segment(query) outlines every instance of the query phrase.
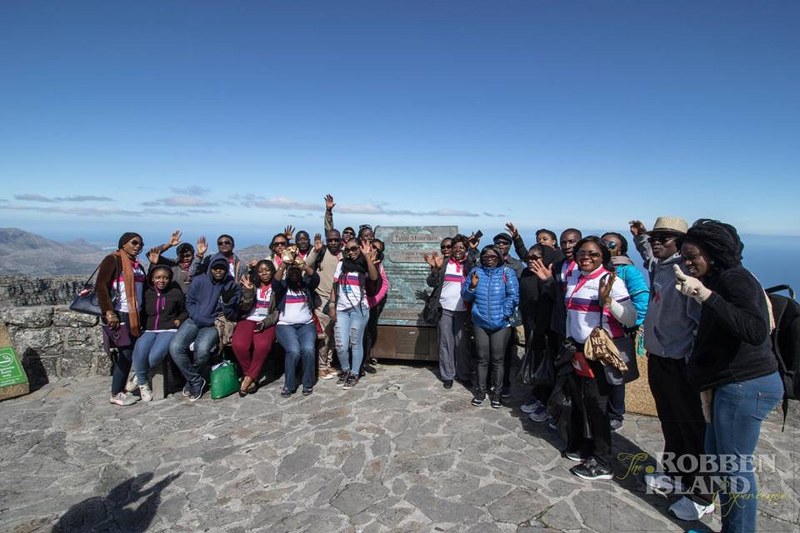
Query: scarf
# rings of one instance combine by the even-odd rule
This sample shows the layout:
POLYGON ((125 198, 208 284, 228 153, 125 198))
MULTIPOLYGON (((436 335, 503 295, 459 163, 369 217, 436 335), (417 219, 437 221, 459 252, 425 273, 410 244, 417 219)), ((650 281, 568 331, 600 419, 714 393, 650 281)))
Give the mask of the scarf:
POLYGON ((126 253, 122 249, 116 252, 120 259, 129 311, 129 325, 131 334, 135 337, 139 337, 141 333, 138 309, 138 302, 136 298, 136 292, 133 263, 126 253))

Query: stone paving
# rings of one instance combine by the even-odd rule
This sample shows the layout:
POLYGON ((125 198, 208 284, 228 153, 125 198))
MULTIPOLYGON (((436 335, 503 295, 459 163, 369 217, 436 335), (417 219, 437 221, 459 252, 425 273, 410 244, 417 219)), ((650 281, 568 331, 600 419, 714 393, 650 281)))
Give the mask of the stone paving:
MULTIPOLYGON (((123 408, 108 404, 110 377, 57 381, 23 398, 1 402, 0 493, 0 528, 3 532, 70 531, 360 532, 403 531, 506 532, 594 531, 598 532, 720 530, 719 511, 702 523, 684 523, 666 517, 667 497, 647 494, 640 474, 629 473, 626 455, 616 464, 614 481, 583 482, 566 471, 573 464, 559 455, 559 437, 544 425, 530 422, 518 409, 525 392, 518 386, 509 405, 497 410, 469 405, 470 393, 457 384, 450 391, 442 388, 431 365, 392 363, 382 365, 352 390, 342 390, 332 381, 320 382, 310 397, 279 398, 280 381, 272 382, 252 396, 190 402, 177 394, 160 401, 123 408)), ((797 531, 800 525, 797 468, 800 464, 797 425, 780 432, 780 418, 775 412, 764 425, 758 451, 775 457, 774 470, 760 473, 759 531, 797 531)), ((614 436, 615 454, 656 453, 662 446, 657 419, 629 414, 622 430, 614 436)))

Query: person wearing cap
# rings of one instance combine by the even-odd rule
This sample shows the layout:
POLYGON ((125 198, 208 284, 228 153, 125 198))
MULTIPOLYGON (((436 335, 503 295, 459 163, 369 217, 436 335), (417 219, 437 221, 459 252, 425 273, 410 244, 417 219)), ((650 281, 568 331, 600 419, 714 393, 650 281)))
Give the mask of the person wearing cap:
MULTIPOLYGON (((702 309, 699 303, 675 290, 676 279, 674 265, 686 274, 687 270, 679 251, 679 239, 686 235, 688 224, 683 218, 670 216, 657 217, 653 228, 648 232, 640 220, 630 221, 630 229, 636 247, 643 259, 645 268, 649 273, 651 290, 647 313, 643 323, 645 348, 648 353, 648 379, 665 442, 664 454, 699 457, 704 452, 704 421, 699 394, 690 386, 687 376, 687 363, 691 355, 702 309)), ((696 468, 683 471, 667 469, 664 473, 657 472, 645 475, 645 483, 652 490, 671 493, 692 487, 691 491, 670 506, 669 511, 681 520, 696 520, 713 511, 712 495, 697 489, 705 483, 694 483, 698 474, 696 468)))
MULTIPOLYGON (((506 350, 504 358, 504 365, 505 371, 503 377, 501 396, 504 400, 510 396, 511 382, 511 371, 517 352, 517 346, 519 337, 516 327, 521 325, 521 319, 519 319, 519 310, 515 309, 511 335, 506 350)), ((494 245, 501 254, 502 263, 513 270, 518 280, 522 276, 525 266, 521 261, 511 256, 510 253, 513 242, 513 238, 509 233, 501 232, 494 236, 493 241, 494 245)))
POLYGON ((208 272, 203 275, 196 275, 189 287, 186 297, 186 308, 190 317, 182 323, 170 344, 170 355, 186 380, 184 395, 189 396, 191 401, 199 400, 202 395, 206 384, 205 376, 210 358, 218 348, 220 340, 218 331, 215 325, 218 317, 234 321, 239 317, 240 287, 229 272, 229 262, 227 257, 220 253, 210 258, 208 272), (194 344, 193 357, 190 353, 191 344, 194 344))

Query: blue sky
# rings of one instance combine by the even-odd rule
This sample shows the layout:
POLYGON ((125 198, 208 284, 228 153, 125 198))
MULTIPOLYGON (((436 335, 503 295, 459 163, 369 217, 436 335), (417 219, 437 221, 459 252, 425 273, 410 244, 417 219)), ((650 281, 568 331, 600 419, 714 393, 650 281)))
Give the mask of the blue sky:
POLYGON ((14 226, 55 238, 116 236, 126 229, 167 236, 175 226, 187 233, 268 235, 286 223, 312 230, 320 226, 324 194, 337 198, 337 225, 457 225, 464 230, 498 228, 512 220, 527 234, 539 227, 624 229, 633 217, 651 224, 658 214, 718 218, 736 225, 742 233, 800 235, 796 212, 800 189, 800 2, 595 1, 330 1, 4 2, 0 5, 1 116, 0 125, 1 226, 14 226))

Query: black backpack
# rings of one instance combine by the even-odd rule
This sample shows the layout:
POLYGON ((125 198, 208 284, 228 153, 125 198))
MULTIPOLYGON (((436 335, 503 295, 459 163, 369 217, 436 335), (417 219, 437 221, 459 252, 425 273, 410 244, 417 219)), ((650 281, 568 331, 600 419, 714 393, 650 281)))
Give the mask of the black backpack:
POLYGON ((789 285, 779 285, 765 289, 770 300, 775 321, 775 328, 771 336, 774 351, 778 360, 779 370, 784 386, 784 397, 783 402, 784 426, 788 407, 788 400, 800 400, 800 303, 796 302, 794 292, 789 285), (790 296, 775 294, 786 290, 790 296))

